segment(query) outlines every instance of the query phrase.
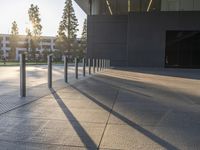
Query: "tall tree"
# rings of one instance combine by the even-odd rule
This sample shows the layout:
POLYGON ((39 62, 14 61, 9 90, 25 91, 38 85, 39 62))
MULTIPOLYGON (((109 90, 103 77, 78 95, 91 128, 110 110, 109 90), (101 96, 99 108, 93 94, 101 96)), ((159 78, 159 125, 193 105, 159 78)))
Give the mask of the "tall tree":
POLYGON ((76 17, 74 9, 72 4, 72 0, 66 0, 64 10, 63 9, 62 23, 63 25, 61 26, 64 26, 66 33, 68 39, 75 39, 77 35, 76 34, 78 30, 77 28, 78 26, 78 21, 76 17))
POLYGON ((84 57, 85 53, 86 55, 87 43, 87 19, 84 20, 84 21, 82 33, 81 40, 81 46, 80 53, 81 57, 84 57))
POLYGON ((58 32, 56 43, 57 47, 62 51, 63 55, 65 52, 72 53, 73 49, 74 41, 75 43, 76 39, 78 28, 77 30, 78 25, 78 21, 75 15, 75 12, 72 4, 72 0, 66 0, 65 3, 65 7, 64 5, 62 20, 60 22, 58 32))
POLYGON ((84 20, 84 21, 82 33, 81 40, 83 41, 87 41, 87 19, 84 20))
POLYGON ((31 21, 32 28, 32 32, 30 28, 29 30, 31 31, 29 33, 31 38, 30 41, 30 48, 31 56, 35 61, 36 53, 36 49, 39 48, 39 45, 42 32, 41 17, 40 19, 39 7, 36 5, 31 4, 31 5, 28 11, 29 19, 30 23, 31 21))
POLYGON ((63 55, 67 48, 67 38, 65 32, 65 28, 62 21, 61 21, 59 25, 59 28, 57 33, 59 34, 57 35, 55 45, 56 43, 56 49, 60 50, 60 51, 62 54, 63 55))
POLYGON ((19 35, 18 28, 16 21, 15 20, 12 24, 11 30, 10 43, 10 48, 11 48, 9 52, 9 58, 13 60, 15 59, 16 55, 16 49, 18 42, 19 35))

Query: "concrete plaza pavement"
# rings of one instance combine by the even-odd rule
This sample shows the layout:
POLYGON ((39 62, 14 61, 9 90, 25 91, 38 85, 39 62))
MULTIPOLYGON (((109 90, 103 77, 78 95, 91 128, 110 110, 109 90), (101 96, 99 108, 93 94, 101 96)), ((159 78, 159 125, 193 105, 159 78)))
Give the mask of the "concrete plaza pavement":
MULTIPOLYGON (((110 150, 119 149, 157 150, 164 149, 176 150, 180 149, 187 150, 200 150, 200 70, 154 69, 137 68, 131 69, 108 69, 91 76, 77 80, 71 80, 68 84, 64 84, 61 80, 51 89, 46 89, 47 93, 38 97, 38 99, 14 108, 0 115, 0 149, 17 149, 21 150, 26 149, 50 149, 54 150, 75 149, 106 149, 110 150)), ((45 93, 39 90, 32 93, 32 97, 38 96, 39 92, 45 93)), ((24 98, 17 101, 28 101, 30 97, 24 98)), ((1 99, 0 104, 6 104, 1 99)), ((41 86, 32 86, 36 89, 41 86)), ((13 102, 18 98, 13 98, 13 102)))
MULTIPOLYGON (((20 72, 20 70, 19 66, 10 66, 8 67, 0 67, 0 95, 7 95, 10 93, 14 93, 18 92, 19 93, 20 72)), ((47 65, 31 65, 26 67, 26 77, 27 75, 26 81, 27 85, 26 83, 27 88, 32 88, 30 87, 38 86, 42 85, 47 84, 47 65)), ((61 79, 63 79, 64 69, 63 65, 53 65, 53 71, 52 69, 53 79, 51 79, 55 82, 61 79)), ((69 67, 69 80, 73 79, 74 75, 74 68, 71 64, 69 67)), ((80 66, 79 71, 79 76, 82 76, 82 71, 80 66)))

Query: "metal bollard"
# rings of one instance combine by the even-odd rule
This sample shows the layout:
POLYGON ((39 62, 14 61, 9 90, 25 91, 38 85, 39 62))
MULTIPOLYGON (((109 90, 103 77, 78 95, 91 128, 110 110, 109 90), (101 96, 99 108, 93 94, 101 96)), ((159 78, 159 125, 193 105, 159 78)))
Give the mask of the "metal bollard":
POLYGON ((108 59, 106 59, 106 68, 108 68, 108 59))
POLYGON ((101 70, 103 70, 103 59, 101 59, 101 70))
POLYGON ((64 56, 64 80, 66 84, 68 81, 68 60, 67 56, 64 56))
POLYGON ((82 59, 83 67, 83 76, 85 76, 85 69, 86 65, 85 62, 85 58, 82 59))
POLYGON ((103 67, 103 58, 101 61, 101 67, 102 69, 101 70, 105 69, 103 67))
POLYGON ((75 78, 78 79, 78 61, 76 57, 75 60, 75 78))
POLYGON ((20 54, 20 97, 26 97, 26 65, 25 54, 20 54))
POLYGON ((106 69, 106 60, 104 58, 104 69, 106 69))
POLYGON ((88 63, 89 75, 91 74, 91 59, 88 59, 88 63))
POLYGON ((96 63, 97 73, 99 70, 99 59, 96 59, 96 63))
POLYGON ((48 56, 48 88, 52 88, 52 54, 51 54, 49 55, 48 56))
POLYGON ((105 62, 104 64, 105 60, 104 58, 103 61, 103 71, 105 68, 105 62))
POLYGON ((95 62, 96 62, 94 58, 93 60, 93 73, 95 73, 95 62))
POLYGON ((99 68, 100 72, 102 69, 101 64, 102 66, 102 59, 99 59, 99 68))

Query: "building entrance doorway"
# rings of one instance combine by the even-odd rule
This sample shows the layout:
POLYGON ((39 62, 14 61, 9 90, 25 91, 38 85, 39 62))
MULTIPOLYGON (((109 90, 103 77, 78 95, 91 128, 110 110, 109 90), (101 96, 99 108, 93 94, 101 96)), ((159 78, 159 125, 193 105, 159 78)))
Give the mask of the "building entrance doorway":
POLYGON ((167 31, 166 34, 166 41, 165 60, 165 67, 185 68, 200 68, 200 31, 167 31))

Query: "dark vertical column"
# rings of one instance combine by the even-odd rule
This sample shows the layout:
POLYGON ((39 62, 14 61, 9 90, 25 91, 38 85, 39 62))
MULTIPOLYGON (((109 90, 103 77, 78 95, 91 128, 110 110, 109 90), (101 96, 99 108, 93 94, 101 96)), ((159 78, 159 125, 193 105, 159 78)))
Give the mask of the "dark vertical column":
POLYGON ((92 0, 89 0, 90 10, 90 15, 92 15, 92 0))
POLYGON ((102 59, 102 70, 104 70, 104 59, 102 59))
POLYGON ((85 69, 86 65, 85 62, 85 58, 82 59, 83 67, 83 76, 85 76, 85 71, 86 73, 85 69))
POLYGON ((101 72, 102 69, 102 65, 101 67, 102 63, 102 59, 99 59, 99 69, 101 72))
POLYGON ((91 73, 91 59, 89 57, 88 62, 89 76, 91 73))
POLYGON ((48 88, 52 88, 52 55, 48 55, 48 88))
POLYGON ((25 58, 25 54, 20 54, 20 97, 26 97, 26 65, 25 58))
POLYGON ((96 63, 97 73, 99 70, 99 59, 96 59, 96 63))
POLYGON ((103 69, 103 59, 101 59, 101 72, 103 69))
POLYGON ((68 81, 68 60, 67 56, 64 56, 64 80, 66 84, 68 81))
POLYGON ((78 61, 76 57, 75 60, 75 78, 78 79, 78 61))
POLYGON ((93 73, 95 73, 95 64, 96 66, 95 62, 96 62, 94 58, 93 60, 93 73))

